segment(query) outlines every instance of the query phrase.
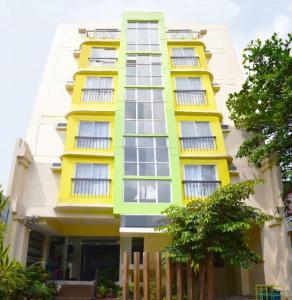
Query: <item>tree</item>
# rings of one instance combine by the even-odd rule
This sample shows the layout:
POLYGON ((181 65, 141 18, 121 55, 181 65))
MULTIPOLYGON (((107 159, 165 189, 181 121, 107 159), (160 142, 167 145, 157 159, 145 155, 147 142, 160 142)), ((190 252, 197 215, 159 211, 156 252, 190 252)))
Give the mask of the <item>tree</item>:
POLYGON ((262 226, 264 222, 270 219, 270 216, 253 207, 246 204, 245 201, 249 196, 255 192, 254 187, 261 180, 252 180, 225 186, 221 188, 211 195, 204 199, 199 199, 188 203, 186 207, 174 206, 168 207, 164 212, 169 222, 165 225, 158 227, 158 230, 164 231, 171 236, 171 243, 163 250, 173 261, 183 263, 191 263, 194 269, 199 270, 199 281, 200 299, 205 299, 204 292, 205 271, 208 265, 213 262, 214 255, 219 256, 232 265, 246 268, 250 268, 261 261, 261 257, 248 247, 246 232, 254 226, 262 226))
POLYGON ((288 34, 287 38, 284 40, 274 33, 271 38, 263 42, 258 39, 250 42, 244 50, 243 60, 243 64, 247 77, 240 91, 229 95, 227 102, 227 106, 230 112, 230 117, 237 128, 244 129, 248 132, 248 136, 240 147, 237 156, 240 157, 248 157, 250 164, 260 167, 265 159, 276 157, 276 162, 280 165, 282 176, 284 180, 292 181, 292 102, 292 67, 291 48, 292 34, 288 34))

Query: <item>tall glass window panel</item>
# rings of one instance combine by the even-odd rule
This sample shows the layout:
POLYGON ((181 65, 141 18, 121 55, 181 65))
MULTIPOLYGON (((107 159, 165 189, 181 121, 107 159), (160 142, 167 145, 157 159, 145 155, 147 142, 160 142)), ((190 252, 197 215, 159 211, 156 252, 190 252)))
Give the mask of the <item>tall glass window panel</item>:
POLYGON ((181 122, 181 137, 182 148, 185 150, 189 149, 192 150, 203 150, 214 149, 215 147, 215 139, 212 135, 211 131, 210 124, 209 122, 190 122, 184 121, 186 122, 181 122))
POLYGON ((199 60, 197 56, 196 55, 195 48, 172 48, 172 61, 173 67, 198 67, 199 65, 199 60))
POLYGON ((204 197, 209 195, 215 191, 219 187, 219 183, 216 180, 216 169, 214 165, 189 165, 184 167, 185 175, 185 181, 184 183, 185 193, 187 197, 204 197))
POLYGON ((138 137, 137 138, 131 137, 124 137, 124 172, 125 176, 170 176, 169 165, 169 158, 167 145, 166 138, 162 138, 138 137))
POLYGON ((206 104, 206 101, 205 92, 202 88, 202 86, 201 79, 196 77, 176 77, 175 80, 176 84, 176 88, 175 92, 176 96, 176 100, 177 104, 182 105, 201 105, 206 104))
POLYGON ((82 121, 79 123, 79 127, 78 136, 76 137, 77 141, 77 147, 80 148, 107 149, 110 147, 109 130, 109 123, 107 122, 90 122, 82 121))
POLYGON ((167 180, 124 180, 124 202, 145 203, 171 203, 171 181, 167 180))
POLYGON ((127 50, 134 51, 159 51, 159 43, 160 45, 159 36, 158 22, 151 22, 146 21, 142 22, 128 22, 127 37, 127 50))
POLYGON ((102 196, 109 196, 108 164, 76 164, 75 169, 75 178, 73 179, 74 193, 75 195, 102 196))
POLYGON ((128 55, 127 59, 126 70, 126 85, 162 85, 162 78, 161 59, 159 55, 128 55))
POLYGON ((163 99, 163 93, 161 89, 142 89, 126 88, 125 97, 125 123, 124 132, 128 134, 165 134, 166 132, 165 109, 165 105, 163 99))
POLYGON ((113 78, 111 77, 95 77, 91 76, 86 78, 85 87, 83 90, 82 101, 85 102, 110 102, 112 101, 113 85, 113 78))

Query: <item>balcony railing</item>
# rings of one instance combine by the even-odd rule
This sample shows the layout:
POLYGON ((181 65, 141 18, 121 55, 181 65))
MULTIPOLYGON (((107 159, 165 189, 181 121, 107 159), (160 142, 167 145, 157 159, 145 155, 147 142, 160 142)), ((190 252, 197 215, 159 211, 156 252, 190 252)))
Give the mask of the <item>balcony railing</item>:
POLYGON ((172 40, 192 40, 200 38, 200 32, 198 32, 190 30, 170 30, 166 33, 168 33, 168 38, 172 40))
POLYGON ((184 181, 183 182, 184 186, 185 198, 189 200, 193 200, 198 198, 199 197, 206 197, 213 193, 214 192, 220 187, 221 181, 200 181, 190 180, 186 180, 184 181))
POLYGON ((110 144, 111 138, 109 137, 98 137, 80 136, 76 136, 75 139, 75 146, 76 148, 91 149, 108 149, 110 148, 110 144))
POLYGON ((179 105, 205 105, 207 104, 206 97, 206 91, 204 90, 175 90, 176 100, 176 104, 179 105))
POLYGON ((98 178, 94 179, 88 178, 72 178, 72 186, 71 195, 74 196, 84 196, 103 197, 107 197, 109 196, 110 186, 110 179, 98 178))
POLYGON ((215 150, 216 146, 216 137, 214 136, 202 136, 200 137, 180 137, 181 145, 182 150, 191 150, 189 151, 196 150, 215 150))
POLYGON ((89 68, 97 69, 102 68, 109 68, 111 69, 116 67, 117 58, 95 58, 91 57, 87 60, 89 60, 89 68))
POLYGON ((119 30, 115 29, 97 29, 95 30, 88 30, 86 33, 87 37, 91 39, 104 39, 111 40, 118 39, 118 36, 119 30))
POLYGON ((172 66, 175 68, 181 67, 182 68, 190 68, 195 67, 193 68, 198 68, 200 67, 199 58, 198 56, 183 56, 185 57, 179 56, 172 56, 171 58, 172 62, 172 66))
POLYGON ((111 88, 104 89, 96 88, 86 88, 82 89, 82 102, 95 102, 108 103, 112 102, 113 89, 111 88))

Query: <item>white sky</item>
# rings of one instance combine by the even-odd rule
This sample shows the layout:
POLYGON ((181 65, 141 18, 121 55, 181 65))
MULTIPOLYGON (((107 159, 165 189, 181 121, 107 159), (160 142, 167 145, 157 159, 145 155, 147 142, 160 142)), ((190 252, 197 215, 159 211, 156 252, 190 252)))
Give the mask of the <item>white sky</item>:
POLYGON ((15 141, 17 137, 24 137, 32 111, 44 67, 56 27, 58 23, 75 23, 93 21, 120 21, 122 11, 159 11, 164 12, 166 21, 170 23, 191 21, 206 24, 224 24, 228 26, 236 52, 240 57, 243 48, 249 40, 257 37, 266 38, 275 30, 283 35, 292 30, 292 0, 141 0, 0 0, 0 30, 1 36, 0 59, 0 100, 1 104, 0 129, 0 183, 6 188, 10 172, 11 164, 15 141))

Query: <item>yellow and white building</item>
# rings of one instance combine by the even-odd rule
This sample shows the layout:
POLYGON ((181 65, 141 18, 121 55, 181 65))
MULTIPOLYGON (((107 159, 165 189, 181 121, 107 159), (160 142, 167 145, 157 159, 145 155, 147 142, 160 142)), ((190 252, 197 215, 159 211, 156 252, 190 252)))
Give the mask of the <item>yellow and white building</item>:
POLYGON ((93 280, 97 271, 111 269, 115 280, 120 280, 121 256, 123 251, 158 251, 168 242, 168 237, 154 231, 155 224, 161 219, 161 213, 169 204, 184 205, 191 200, 206 196, 218 188, 232 182, 259 177, 264 179, 265 183, 250 200, 251 204, 275 216, 274 220, 260 229, 255 227, 249 234, 250 245, 264 258, 264 262, 251 270, 236 269, 218 261, 215 265, 217 295, 254 295, 256 284, 280 284, 292 295, 292 256, 290 240, 280 213, 282 205, 280 179, 277 169, 268 162, 259 170, 249 167, 246 160, 234 158, 245 134, 234 128, 225 105, 229 93, 239 90, 243 81, 242 75, 225 26, 184 24, 174 26, 165 22, 162 13, 138 13, 130 12, 123 15, 121 24, 94 23, 77 25, 59 25, 51 49, 26 137, 17 141, 8 194, 12 201, 13 220, 9 232, 11 247, 11 256, 24 263, 43 261, 46 267, 54 273, 55 280, 93 280))

